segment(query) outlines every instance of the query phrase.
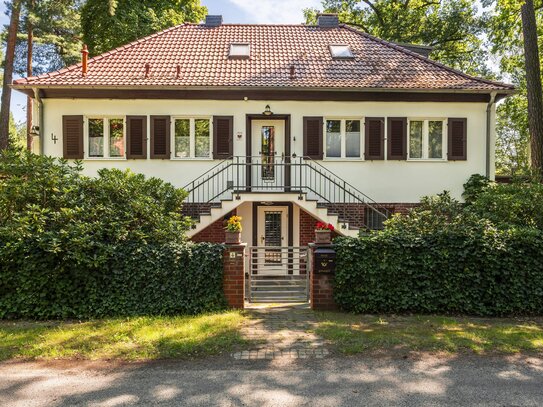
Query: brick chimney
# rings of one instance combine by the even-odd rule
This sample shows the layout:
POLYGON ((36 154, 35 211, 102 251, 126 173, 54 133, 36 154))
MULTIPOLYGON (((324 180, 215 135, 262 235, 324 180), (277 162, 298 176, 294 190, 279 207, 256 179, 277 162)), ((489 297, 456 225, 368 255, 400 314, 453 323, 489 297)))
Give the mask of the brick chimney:
POLYGON ((339 26, 339 19, 337 14, 331 13, 322 13, 324 14, 319 14, 317 17, 317 24, 319 28, 335 28, 339 26))
POLYGON ((223 18, 222 15, 207 15, 205 21, 205 26, 210 27, 216 27, 221 26, 223 22, 223 18))
POLYGON ((84 78, 87 74, 88 66, 88 54, 89 52, 86 44, 84 44, 82 50, 81 49, 82 59, 82 75, 84 78))

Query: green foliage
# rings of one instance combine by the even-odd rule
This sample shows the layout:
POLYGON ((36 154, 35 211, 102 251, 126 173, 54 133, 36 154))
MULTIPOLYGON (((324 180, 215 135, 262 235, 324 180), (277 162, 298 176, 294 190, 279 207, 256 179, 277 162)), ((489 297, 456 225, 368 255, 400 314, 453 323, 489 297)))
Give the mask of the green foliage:
POLYGON ((475 216, 486 219, 499 228, 504 229, 515 227, 524 228, 522 227, 533 228, 543 230, 543 184, 530 180, 516 180, 510 184, 500 184, 492 183, 481 189, 476 198, 465 211, 475 216))
MULTIPOLYGON (((323 12, 333 12, 339 14, 340 21, 351 24, 370 34, 389 41, 419 44, 433 46, 432 58, 448 65, 467 72, 481 74, 486 76, 490 73, 485 63, 487 58, 480 36, 485 23, 477 11, 476 0, 449 0, 437 1, 414 0, 410 1, 384 0, 370 0, 366 1, 348 0, 322 0, 323 12)), ((311 23, 316 20, 317 9, 305 9, 306 21, 311 23)))
POLYGON ((539 314, 543 312, 543 184, 531 181, 500 184, 491 183, 482 176, 473 176, 466 184, 466 206, 455 200, 446 192, 437 196, 424 198, 420 206, 406 215, 396 215, 386 223, 385 230, 359 239, 341 238, 335 240, 338 258, 335 293, 337 303, 346 310, 362 313, 390 312, 445 313, 460 313, 486 316, 516 314, 539 314))
MULTIPOLYGON (((491 8, 485 13, 486 25, 486 33, 488 38, 490 49, 499 64, 501 77, 517 86, 518 94, 505 100, 497 109, 497 140, 496 165, 498 174, 529 174, 530 170, 529 155, 529 139, 524 54, 522 28, 522 23, 520 15, 520 8, 524 1, 516 0, 482 0, 483 6, 491 8)), ((537 27, 543 27, 543 0, 534 0, 537 27)), ((543 48, 543 36, 539 35, 539 49, 543 48)), ((543 58, 543 53, 540 52, 540 58, 543 58)))
POLYGON ((207 14, 207 9, 200 5, 200 0, 112 0, 108 1, 100 0, 87 0, 81 11, 81 20, 84 42, 88 45, 91 56, 97 55, 140 38, 172 26, 187 22, 199 22, 207 14))
POLYGON ((473 174, 463 186, 464 188, 464 192, 462 196, 468 205, 476 201, 479 195, 484 189, 490 185, 490 180, 486 177, 482 175, 478 174, 473 174))
POLYGON ((14 65, 15 72, 21 75, 27 75, 27 36, 29 24, 32 28, 33 36, 33 75, 40 74, 56 70, 68 65, 76 63, 80 60, 81 40, 81 34, 80 11, 82 0, 34 0, 32 1, 24 1, 21 13, 21 21, 19 25, 14 65))
POLYGON ((360 239, 340 238, 335 241, 338 260, 334 292, 336 301, 343 309, 359 313, 456 313, 487 316, 515 314, 542 314, 543 307, 543 231, 536 229, 519 229, 499 230, 489 227, 467 227, 462 229, 438 229, 417 235, 388 234, 382 233, 360 239))
POLYGON ((218 309, 223 305, 222 282, 222 245, 196 244, 186 243, 184 234, 190 222, 180 215, 184 192, 160 180, 118 170, 100 170, 96 178, 82 177, 80 164, 69 164, 62 160, 14 150, 3 152, 0 162, 0 275, 0 317, 55 318, 153 314, 192 313, 218 309))

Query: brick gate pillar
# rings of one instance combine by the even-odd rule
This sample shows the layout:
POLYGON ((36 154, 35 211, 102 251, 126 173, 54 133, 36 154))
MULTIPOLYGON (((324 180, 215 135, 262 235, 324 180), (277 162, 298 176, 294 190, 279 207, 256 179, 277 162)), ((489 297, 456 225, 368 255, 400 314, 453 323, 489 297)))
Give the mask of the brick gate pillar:
POLYGON ((334 274, 333 272, 320 273, 318 265, 315 264, 315 250, 322 248, 332 249, 333 245, 318 245, 310 242, 309 248, 310 280, 310 285, 309 283, 311 308, 314 310, 335 310, 338 308, 334 300, 333 294, 334 274))
POLYGON ((224 271, 223 280, 223 289, 229 307, 239 309, 243 309, 245 292, 244 288, 245 280, 245 251, 247 246, 246 242, 241 244, 227 244, 226 247, 223 258, 224 271))

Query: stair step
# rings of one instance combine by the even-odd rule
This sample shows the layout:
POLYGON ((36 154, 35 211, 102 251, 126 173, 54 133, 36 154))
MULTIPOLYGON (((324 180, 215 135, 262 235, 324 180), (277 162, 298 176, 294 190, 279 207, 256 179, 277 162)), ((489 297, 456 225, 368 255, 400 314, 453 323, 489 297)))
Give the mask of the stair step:
POLYGON ((296 302, 305 302, 308 300, 307 297, 295 297, 289 298, 269 297, 263 297, 259 298, 251 298, 252 302, 273 302, 277 303, 296 302))
POLYGON ((305 281, 307 278, 307 274, 298 275, 294 274, 280 275, 279 276, 275 275, 263 275, 253 274, 251 277, 252 280, 267 281, 286 281, 301 280, 305 281))
POLYGON ((256 282, 252 281, 250 286, 267 287, 304 287, 308 284, 307 283, 306 281, 286 283, 284 282, 260 282, 262 281, 256 282))
POLYGON ((307 302, 308 300, 306 297, 302 298, 301 297, 291 298, 278 298, 270 297, 268 298, 254 298, 253 297, 252 302, 269 302, 278 303, 299 302, 307 302))

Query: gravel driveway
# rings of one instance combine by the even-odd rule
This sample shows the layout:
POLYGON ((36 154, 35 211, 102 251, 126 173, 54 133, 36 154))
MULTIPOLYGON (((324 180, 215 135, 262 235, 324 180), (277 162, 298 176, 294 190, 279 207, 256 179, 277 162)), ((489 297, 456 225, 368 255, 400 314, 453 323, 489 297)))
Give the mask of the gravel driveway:
POLYGON ((176 406, 543 406, 543 358, 529 357, 441 357, 420 355, 416 357, 332 357, 317 359, 235 360, 229 354, 222 357, 195 361, 167 361, 148 363, 126 364, 99 362, 0 363, 0 407, 22 406, 151 406, 155 405, 176 406))

